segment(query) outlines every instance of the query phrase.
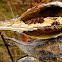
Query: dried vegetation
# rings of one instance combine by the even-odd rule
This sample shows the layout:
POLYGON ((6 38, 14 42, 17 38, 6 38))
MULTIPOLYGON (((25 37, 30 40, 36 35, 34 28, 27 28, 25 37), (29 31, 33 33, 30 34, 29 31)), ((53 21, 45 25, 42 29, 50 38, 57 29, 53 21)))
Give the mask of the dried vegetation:
MULTIPOLYGON (((52 1, 62 1, 62 0, 0 0, 0 21, 3 21, 9 19, 15 18, 21 16, 21 14, 23 14, 27 9, 32 7, 36 5, 47 3, 51 2, 52 1)), ((11 62, 11 60, 6 48, 0 36, 0 62, 11 62)), ((19 57, 24 56, 22 55, 26 55, 16 46, 9 46, 10 50, 15 61, 16 62, 16 58, 19 57)), ((8 31, 4 31, 2 32, 4 36, 9 37, 18 38, 16 39, 21 40, 20 37, 24 36, 22 35, 20 35, 20 34, 8 31)), ((23 38, 24 42, 26 40, 27 42, 26 36, 24 40, 23 38)), ((62 62, 61 59, 60 62, 62 62)), ((58 62, 60 61, 55 61, 58 62)), ((7 41, 7 43, 8 43, 8 42, 7 41)), ((12 43, 13 45, 13 42, 12 43)), ((53 61, 52 60, 52 62, 53 62, 53 61)))

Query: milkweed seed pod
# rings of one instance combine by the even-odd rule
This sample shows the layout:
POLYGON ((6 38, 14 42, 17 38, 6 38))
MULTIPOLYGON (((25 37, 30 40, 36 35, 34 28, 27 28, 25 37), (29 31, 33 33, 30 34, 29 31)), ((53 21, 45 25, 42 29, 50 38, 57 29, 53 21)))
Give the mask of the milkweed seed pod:
POLYGON ((29 28, 29 30, 23 32, 26 34, 32 37, 39 38, 40 39, 44 39, 54 37, 60 34, 61 34, 62 28, 62 2, 55 1, 57 2, 52 2, 47 4, 43 4, 38 6, 33 7, 29 9, 23 14, 22 13, 21 20, 27 25, 29 26, 26 28, 29 28), (31 29, 30 30, 30 28, 31 28, 31 29))
POLYGON ((62 33, 62 2, 56 1, 57 2, 53 2, 49 3, 36 6, 29 9, 23 14, 22 13, 21 17, 15 19, 11 19, 9 23, 8 21, 3 23, 2 21, 0 24, 0 30, 9 30, 16 31, 22 33, 23 33, 34 38, 42 39, 53 38, 51 37, 56 37, 62 33))

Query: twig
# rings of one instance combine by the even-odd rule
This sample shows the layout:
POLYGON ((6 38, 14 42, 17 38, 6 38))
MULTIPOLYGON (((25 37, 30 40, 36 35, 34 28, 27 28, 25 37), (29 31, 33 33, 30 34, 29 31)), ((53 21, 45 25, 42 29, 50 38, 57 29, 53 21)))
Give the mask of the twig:
POLYGON ((21 57, 20 57, 15 60, 19 61, 18 60, 28 56, 30 55, 26 55, 21 57))
POLYGON ((14 61, 11 54, 7 44, 2 34, 1 35, 1 31, 0 33, 1 37, 3 41, 4 42, 9 54, 12 61, 13 62, 14 62, 14 61))

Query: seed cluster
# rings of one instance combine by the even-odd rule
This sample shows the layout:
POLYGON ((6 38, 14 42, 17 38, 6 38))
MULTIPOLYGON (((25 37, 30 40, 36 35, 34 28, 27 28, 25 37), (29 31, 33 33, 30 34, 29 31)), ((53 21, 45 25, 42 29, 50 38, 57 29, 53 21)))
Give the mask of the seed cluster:
POLYGON ((59 25, 55 26, 50 26, 42 27, 41 29, 41 27, 36 30, 25 32, 23 33, 30 35, 30 34, 37 35, 44 34, 48 34, 58 32, 62 31, 62 25, 59 25))
POLYGON ((60 23, 56 21, 52 23, 52 26, 59 25, 60 25, 60 23))
POLYGON ((41 18, 40 17, 36 18, 33 18, 29 20, 23 22, 26 24, 30 24, 35 23, 33 24, 39 23, 43 23, 44 22, 44 18, 42 16, 41 18))

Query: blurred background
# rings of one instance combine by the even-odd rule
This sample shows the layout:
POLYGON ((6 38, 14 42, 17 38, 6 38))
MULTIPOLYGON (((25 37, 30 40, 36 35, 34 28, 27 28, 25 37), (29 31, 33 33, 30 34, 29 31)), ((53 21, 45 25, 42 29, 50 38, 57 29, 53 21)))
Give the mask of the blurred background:
MULTIPOLYGON (((40 5, 40 4, 48 3, 53 1, 62 1, 62 0, 0 0, 0 21, 9 20, 14 18, 20 17, 27 9, 32 8, 33 6, 40 5)), ((8 41, 6 40, 8 44, 8 45, 10 45, 9 48, 10 50, 14 60, 16 62, 16 58, 21 57, 25 55, 24 52, 22 51, 16 45, 15 46, 13 42, 9 43, 10 41, 8 41)), ((0 62, 11 62, 11 60, 6 48, 0 36, 0 62)), ((3 34, 4 36, 4 37, 11 37, 11 38, 15 38, 19 40, 22 40, 26 42, 28 41, 27 39, 29 38, 16 32, 12 32, 12 31, 2 31, 3 34), (22 39, 21 39, 22 38, 22 39)), ((59 61, 56 61, 56 62, 59 62, 59 61)), ((60 60, 62 62, 62 61, 60 60)), ((29 41, 30 41, 30 40, 29 41)))

